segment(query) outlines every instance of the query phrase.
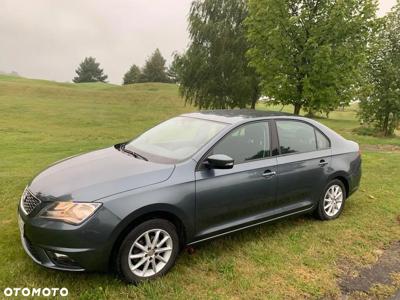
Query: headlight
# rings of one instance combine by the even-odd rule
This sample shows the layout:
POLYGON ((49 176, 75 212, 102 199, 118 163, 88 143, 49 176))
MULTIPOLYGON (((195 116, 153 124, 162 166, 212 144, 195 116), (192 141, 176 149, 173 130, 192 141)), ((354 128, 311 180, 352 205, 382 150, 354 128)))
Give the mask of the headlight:
POLYGON ((57 220, 72 224, 77 225, 81 223, 90 217, 101 205, 100 203, 79 203, 77 202, 67 201, 65 202, 56 202, 43 210, 39 215, 39 217, 48 219, 57 220))

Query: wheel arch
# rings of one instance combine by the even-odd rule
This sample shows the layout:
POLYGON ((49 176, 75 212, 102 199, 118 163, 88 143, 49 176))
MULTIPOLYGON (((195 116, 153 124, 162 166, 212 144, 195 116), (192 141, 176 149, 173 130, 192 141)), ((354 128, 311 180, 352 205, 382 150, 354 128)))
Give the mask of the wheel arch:
POLYGON ((339 172, 334 174, 329 178, 329 182, 336 179, 341 181, 343 184, 345 188, 346 195, 346 199, 349 195, 350 189, 350 181, 348 176, 343 172, 339 172))
POLYGON ((118 227, 115 232, 117 236, 114 241, 110 255, 109 261, 110 269, 113 269, 114 265, 114 261, 118 250, 124 239, 129 232, 136 226, 148 220, 160 218, 171 222, 176 227, 179 238, 180 243, 180 247, 185 246, 188 238, 188 225, 185 221, 186 218, 176 209, 173 206, 160 204, 159 205, 155 204, 144 207, 141 209, 132 213, 123 220, 118 227))

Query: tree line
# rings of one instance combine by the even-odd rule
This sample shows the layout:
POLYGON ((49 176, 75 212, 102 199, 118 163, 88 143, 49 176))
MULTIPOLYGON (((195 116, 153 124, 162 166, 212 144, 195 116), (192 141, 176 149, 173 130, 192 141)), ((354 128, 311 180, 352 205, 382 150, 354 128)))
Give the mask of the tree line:
POLYGON ((354 101, 360 101, 359 118, 373 125, 385 135, 391 135, 399 125, 400 115, 400 0, 388 15, 381 18, 377 17, 378 4, 377 0, 279 0, 196 0, 192 2, 188 19, 189 25, 190 44, 185 52, 176 55, 175 61, 180 92, 187 102, 202 108, 216 108, 253 107, 262 94, 271 104, 292 105, 294 114, 299 115, 301 110, 311 116, 317 113, 327 114, 354 101))
MULTIPOLYGON (((141 68, 134 64, 128 70, 124 75, 122 80, 124 85, 136 83, 153 82, 171 83, 176 81, 173 74, 166 66, 166 60, 162 55, 159 49, 156 49, 152 55, 147 59, 143 68, 141 68)), ((76 70, 77 76, 73 78, 73 83, 94 82, 107 82, 108 77, 100 67, 100 65, 94 57, 86 57, 80 64, 76 70)))
POLYGON ((188 17, 190 43, 184 53, 175 53, 169 69, 165 69, 165 61, 157 49, 142 69, 134 64, 124 76, 124 83, 131 83, 148 81, 179 82, 179 90, 185 101, 202 109, 214 109, 254 107, 262 95, 272 104, 293 105, 293 113, 297 115, 302 111, 309 115, 320 113, 326 114, 353 101, 360 101, 359 118, 374 126, 386 135, 391 135, 400 123, 400 0, 388 15, 381 18, 377 17, 378 4, 376 0, 280 0, 193 0, 188 17))

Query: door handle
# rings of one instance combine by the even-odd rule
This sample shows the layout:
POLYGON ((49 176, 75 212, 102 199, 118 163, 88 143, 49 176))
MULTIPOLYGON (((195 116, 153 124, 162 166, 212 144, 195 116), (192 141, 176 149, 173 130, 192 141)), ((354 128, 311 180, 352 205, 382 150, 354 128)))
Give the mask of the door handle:
POLYGON ((320 159, 319 166, 323 167, 329 163, 323 159, 321 161, 320 159))
POLYGON ((266 178, 270 178, 276 175, 276 172, 275 171, 267 170, 261 175, 266 178))

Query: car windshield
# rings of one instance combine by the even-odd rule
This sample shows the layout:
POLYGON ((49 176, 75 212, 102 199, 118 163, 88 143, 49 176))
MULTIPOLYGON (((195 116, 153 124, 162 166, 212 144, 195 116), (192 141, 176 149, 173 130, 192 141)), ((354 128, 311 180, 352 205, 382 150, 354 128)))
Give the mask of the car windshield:
POLYGON ((138 154, 148 159, 163 162, 180 161, 189 158, 199 150, 203 146, 221 131, 228 124, 217 122, 187 117, 177 117, 166 121, 152 128, 134 140, 125 145, 125 149, 138 154))

